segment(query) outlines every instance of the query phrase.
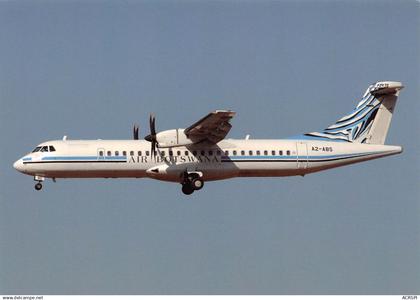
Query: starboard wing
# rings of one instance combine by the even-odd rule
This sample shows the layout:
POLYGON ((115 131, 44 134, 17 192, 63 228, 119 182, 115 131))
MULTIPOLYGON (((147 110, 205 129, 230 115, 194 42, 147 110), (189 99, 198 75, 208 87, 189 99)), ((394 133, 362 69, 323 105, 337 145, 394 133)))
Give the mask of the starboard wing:
POLYGON ((224 139, 230 130, 232 126, 229 122, 235 114, 235 112, 227 110, 217 110, 212 112, 189 127, 184 130, 185 135, 194 143, 207 142, 215 144, 224 139))

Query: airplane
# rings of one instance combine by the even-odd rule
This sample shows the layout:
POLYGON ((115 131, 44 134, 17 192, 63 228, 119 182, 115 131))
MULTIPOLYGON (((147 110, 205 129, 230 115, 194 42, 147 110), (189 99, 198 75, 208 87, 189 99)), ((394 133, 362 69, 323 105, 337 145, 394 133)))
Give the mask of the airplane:
POLYGON ((236 112, 228 110, 216 110, 185 129, 174 129, 156 132, 155 117, 152 113, 149 120, 150 132, 143 140, 139 140, 139 126, 133 125, 133 140, 70 140, 65 136, 60 140, 48 141, 40 144, 32 151, 15 162, 13 166, 18 171, 34 177, 36 190, 41 190, 43 181, 47 178, 52 178, 54 182, 58 178, 149 178, 182 184, 182 193, 188 195, 203 188, 205 182, 240 177, 275 177, 304 175, 320 171, 401 153, 403 149, 399 146, 384 145, 399 92, 403 87, 402 82, 388 81, 379 81, 369 86, 354 110, 323 130, 303 134, 285 139, 250 139, 249 135, 244 139, 225 139, 232 126, 230 122, 236 112))

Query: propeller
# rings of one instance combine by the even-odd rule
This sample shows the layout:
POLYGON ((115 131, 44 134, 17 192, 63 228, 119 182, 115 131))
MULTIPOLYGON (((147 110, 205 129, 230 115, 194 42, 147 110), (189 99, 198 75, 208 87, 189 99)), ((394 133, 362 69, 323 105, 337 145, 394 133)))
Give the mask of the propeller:
POLYGON ((134 124, 133 129, 133 139, 135 140, 139 140, 139 126, 138 124, 134 124))
POLYGON ((150 130, 150 134, 145 137, 145 140, 151 142, 151 152, 153 158, 156 154, 156 147, 158 147, 158 142, 156 138, 155 118, 154 114, 150 114, 149 122, 150 130))

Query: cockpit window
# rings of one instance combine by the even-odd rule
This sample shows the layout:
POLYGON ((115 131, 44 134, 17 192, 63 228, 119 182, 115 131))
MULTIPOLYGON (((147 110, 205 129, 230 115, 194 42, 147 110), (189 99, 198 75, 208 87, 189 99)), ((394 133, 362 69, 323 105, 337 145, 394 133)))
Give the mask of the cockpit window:
POLYGON ((37 152, 53 152, 57 150, 53 147, 55 146, 49 145, 51 146, 37 146, 32 152, 32 153, 37 152))
POLYGON ((37 152, 42 148, 39 146, 35 148, 32 152, 32 153, 37 152))

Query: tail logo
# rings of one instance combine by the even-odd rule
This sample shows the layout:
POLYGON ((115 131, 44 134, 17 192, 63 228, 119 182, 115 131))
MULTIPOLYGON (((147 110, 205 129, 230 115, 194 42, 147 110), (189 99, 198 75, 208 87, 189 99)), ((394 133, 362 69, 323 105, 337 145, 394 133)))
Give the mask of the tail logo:
POLYGON ((366 91, 362 99, 351 113, 343 117, 336 122, 320 132, 313 132, 305 134, 305 136, 314 137, 330 140, 352 142, 357 141, 363 143, 372 125, 381 104, 383 97, 377 98, 372 93, 376 87, 375 85, 371 85, 366 91))

